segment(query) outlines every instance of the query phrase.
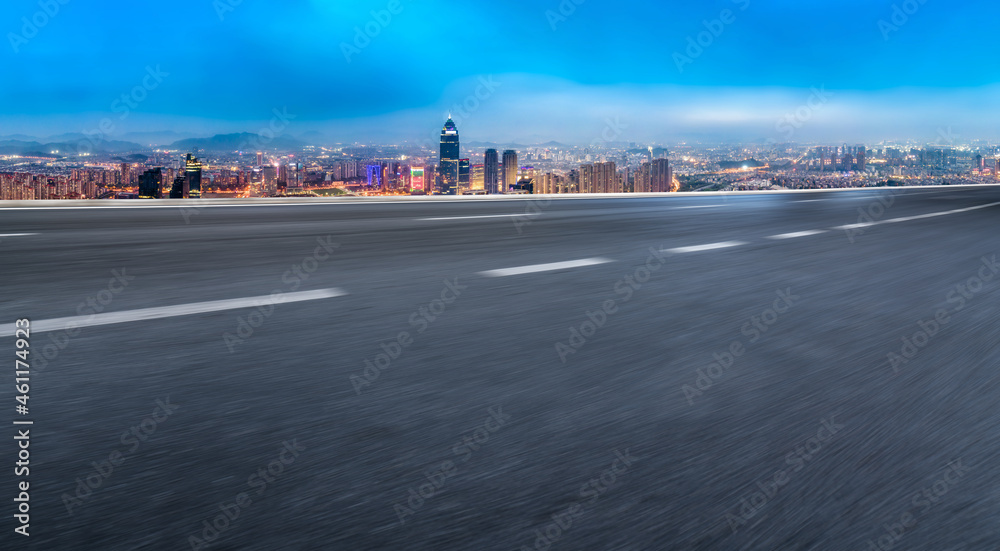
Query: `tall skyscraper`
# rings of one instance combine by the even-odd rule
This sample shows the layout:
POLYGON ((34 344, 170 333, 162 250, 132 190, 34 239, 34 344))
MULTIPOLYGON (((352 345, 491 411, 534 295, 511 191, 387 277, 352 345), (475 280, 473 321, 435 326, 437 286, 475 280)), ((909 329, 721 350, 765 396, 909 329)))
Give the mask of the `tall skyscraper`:
POLYGON ((256 166, 261 167, 259 166, 263 166, 263 153, 261 152, 257 152, 256 157, 256 166))
POLYGON ((163 176, 161 167, 147 170, 140 176, 138 194, 141 199, 160 199, 162 196, 162 188, 163 176))
POLYGON ((513 150, 504 150, 503 155, 502 176, 500 184, 501 188, 499 193, 506 193, 513 189, 517 184, 518 172, 518 159, 517 152, 513 150))
POLYGON ((863 172, 866 170, 866 158, 867 154, 866 147, 860 144, 857 149, 857 165, 858 171, 863 172))
POLYGON ((458 190, 459 192, 468 191, 470 188, 470 159, 459 159, 459 171, 458 190))
POLYGON ((484 159, 484 189, 487 194, 495 194, 500 193, 499 176, 499 164, 498 153, 496 149, 486 149, 484 159))
POLYGON ((186 158, 185 167, 185 176, 183 188, 183 194, 184 198, 201 198, 202 165, 195 156, 189 153, 186 158))
POLYGON ((449 117, 444 126, 441 133, 439 169, 440 188, 437 192, 447 195, 457 195, 459 175, 460 141, 459 133, 453 120, 449 117))

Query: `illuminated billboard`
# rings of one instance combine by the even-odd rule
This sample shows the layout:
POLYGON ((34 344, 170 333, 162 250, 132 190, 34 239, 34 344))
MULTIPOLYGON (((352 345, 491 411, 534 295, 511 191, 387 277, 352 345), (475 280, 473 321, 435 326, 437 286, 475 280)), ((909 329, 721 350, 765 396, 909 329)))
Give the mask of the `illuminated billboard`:
POLYGON ((425 191, 424 167, 411 167, 410 172, 410 188, 414 191, 425 191))

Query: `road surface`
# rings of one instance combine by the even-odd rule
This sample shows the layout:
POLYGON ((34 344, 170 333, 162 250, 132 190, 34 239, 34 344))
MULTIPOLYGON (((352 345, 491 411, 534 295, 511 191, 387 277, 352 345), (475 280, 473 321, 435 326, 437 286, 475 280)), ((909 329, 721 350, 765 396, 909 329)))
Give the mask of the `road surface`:
POLYGON ((118 208, 0 204, 0 352, 14 363, 14 320, 31 319, 30 414, 17 415, 12 372, 0 393, 9 421, 30 419, 30 476, 14 476, 19 426, 8 427, 3 448, 4 548, 134 550, 148 549, 677 550, 994 550, 1000 547, 1000 375, 999 188, 976 187, 624 198, 385 201, 349 200, 255 206, 219 202, 203 207, 118 208), (15 534, 14 502, 18 480, 30 480, 30 538, 15 534))

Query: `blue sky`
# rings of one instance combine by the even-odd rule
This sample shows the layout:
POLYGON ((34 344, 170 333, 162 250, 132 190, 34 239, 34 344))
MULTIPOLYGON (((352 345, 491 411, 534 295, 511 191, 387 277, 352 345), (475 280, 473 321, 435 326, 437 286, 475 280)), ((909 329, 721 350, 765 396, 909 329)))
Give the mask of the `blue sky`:
POLYGON ((785 139, 805 141, 821 138, 840 141, 908 137, 933 139, 942 127, 967 137, 996 137, 989 120, 999 115, 994 4, 983 1, 853 0, 810 2, 781 0, 661 1, 620 0, 471 2, 420 0, 331 2, 318 0, 178 0, 168 3, 96 4, 65 0, 54 17, 43 16, 38 0, 9 0, 0 21, 6 38, 0 49, 6 75, 0 86, 0 135, 18 133, 41 135, 90 129, 110 117, 116 133, 165 129, 201 133, 255 130, 267 125, 276 107, 295 115, 286 132, 319 131, 338 140, 373 140, 432 136, 452 107, 466 102, 459 124, 465 140, 495 140, 588 142, 612 125, 618 138, 643 141, 720 136, 785 139), (115 100, 141 86, 149 67, 167 75, 124 115, 115 100), (474 98, 482 76, 500 84, 474 98), (46 21, 33 37, 21 18, 46 21), (376 31, 356 42, 356 27, 376 31))

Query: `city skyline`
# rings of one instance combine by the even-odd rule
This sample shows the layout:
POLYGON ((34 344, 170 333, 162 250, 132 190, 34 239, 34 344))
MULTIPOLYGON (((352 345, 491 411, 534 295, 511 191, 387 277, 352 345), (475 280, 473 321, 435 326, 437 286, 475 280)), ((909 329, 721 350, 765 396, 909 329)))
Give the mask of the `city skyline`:
POLYGON ((155 150, 152 157, 137 153, 129 155, 132 163, 116 155, 70 152, 60 157, 0 155, 0 164, 15 170, 0 173, 0 200, 51 199, 198 199, 203 198, 350 195, 628 194, 633 193, 659 194, 683 191, 731 191, 990 184, 1000 179, 1000 145, 983 143, 973 147, 934 143, 923 148, 881 145, 870 149, 867 145, 802 146, 772 143, 708 147, 683 144, 674 149, 632 142, 625 144, 604 140, 583 148, 558 144, 504 149, 501 157, 496 148, 467 145, 463 152, 458 126, 450 115, 442 126, 436 156, 429 144, 406 148, 396 146, 319 148, 305 145, 282 152, 246 151, 252 139, 241 143, 238 150, 215 150, 204 162, 190 151, 178 159, 176 152, 155 150))

